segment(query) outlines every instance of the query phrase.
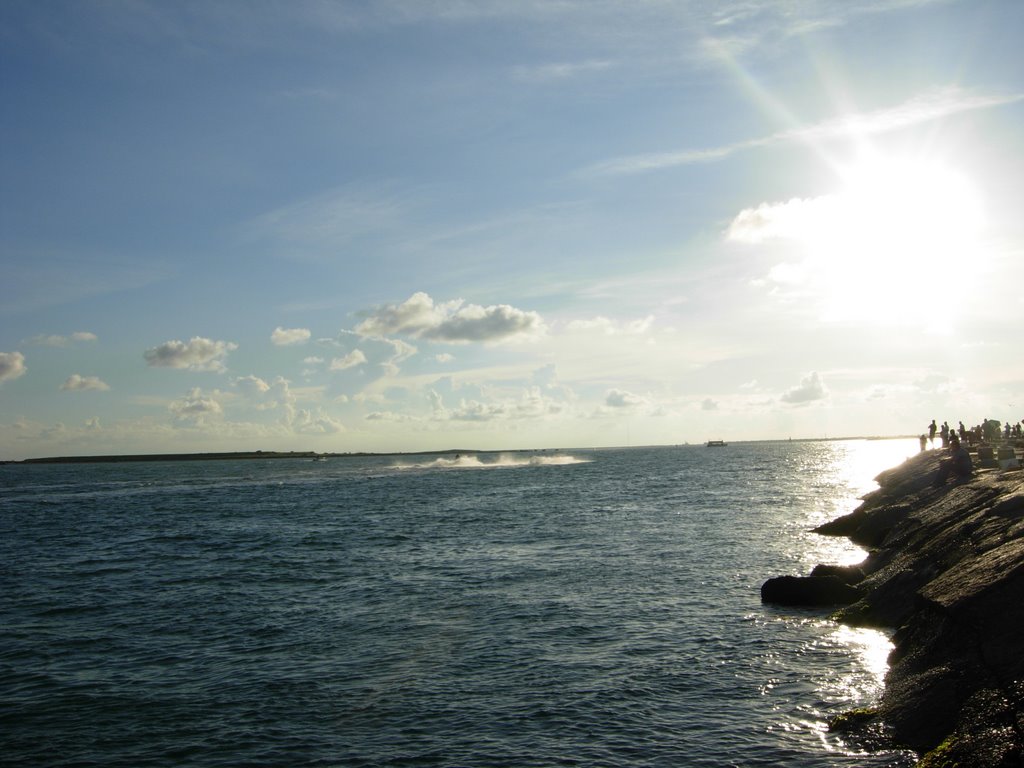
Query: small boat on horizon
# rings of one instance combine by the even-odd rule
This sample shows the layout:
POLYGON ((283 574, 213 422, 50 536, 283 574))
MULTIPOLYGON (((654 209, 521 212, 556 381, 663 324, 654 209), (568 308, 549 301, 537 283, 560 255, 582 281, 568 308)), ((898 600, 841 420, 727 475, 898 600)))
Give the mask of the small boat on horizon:
POLYGON ((721 440, 710 440, 706 442, 706 447, 724 447, 728 445, 725 441, 721 440))

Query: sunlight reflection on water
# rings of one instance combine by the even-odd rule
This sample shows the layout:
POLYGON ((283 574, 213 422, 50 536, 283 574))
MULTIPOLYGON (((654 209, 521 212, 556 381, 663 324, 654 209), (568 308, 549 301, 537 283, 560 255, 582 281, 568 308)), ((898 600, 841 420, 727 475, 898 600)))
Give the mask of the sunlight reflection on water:
MULTIPOLYGON (((835 639, 848 647, 858 658, 863 669, 874 676, 877 686, 881 686, 888 667, 887 657, 893 646, 884 632, 875 629, 840 625, 834 634, 835 639)), ((863 695, 873 693, 873 691, 853 691, 851 678, 846 676, 838 684, 847 688, 849 695, 863 695)))
MULTIPOLYGON (((865 756, 865 760, 878 758, 828 730, 828 719, 838 711, 876 703, 883 691, 891 648, 890 633, 883 630, 845 626, 823 617, 797 619, 805 632, 816 636, 803 644, 795 654, 810 668, 828 670, 811 676, 809 682, 813 693, 800 693, 801 679, 790 679, 783 671, 789 660, 784 656, 761 690, 761 694, 777 700, 780 718, 773 726, 788 733, 813 734, 827 753, 865 756)), ((862 562, 868 553, 845 537, 824 536, 813 532, 813 528, 855 510, 865 495, 878 488, 875 478, 880 472, 896 466, 919 451, 917 439, 838 441, 819 454, 807 456, 799 474, 816 478, 801 514, 791 521, 796 537, 792 559, 799 575, 808 575, 816 564, 852 565, 862 562)), ((895 751, 888 756, 894 766, 913 763, 911 754, 895 751)), ((783 609, 778 620, 793 622, 794 614, 783 609)))
POLYGON ((799 560, 808 570, 817 564, 852 565, 863 561, 868 552, 844 537, 824 536, 814 533, 810 529, 853 511, 864 496, 878 487, 875 478, 880 472, 898 465, 919 451, 917 439, 898 438, 900 439, 847 441, 833 444, 829 470, 830 482, 837 491, 807 511, 806 534, 801 537, 805 546, 799 560))

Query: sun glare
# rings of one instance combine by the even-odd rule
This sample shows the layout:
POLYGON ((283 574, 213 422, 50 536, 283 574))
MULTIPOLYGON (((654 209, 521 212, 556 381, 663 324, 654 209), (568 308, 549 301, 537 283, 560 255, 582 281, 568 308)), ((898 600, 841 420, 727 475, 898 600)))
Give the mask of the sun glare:
POLYGON ((978 194, 965 176, 938 162, 910 159, 872 157, 843 170, 841 191, 829 198, 817 231, 814 259, 817 274, 823 282, 824 318, 880 324, 918 322, 936 331, 947 330, 963 297, 959 294, 949 295, 950 285, 963 292, 967 276, 978 263, 983 213, 978 194))

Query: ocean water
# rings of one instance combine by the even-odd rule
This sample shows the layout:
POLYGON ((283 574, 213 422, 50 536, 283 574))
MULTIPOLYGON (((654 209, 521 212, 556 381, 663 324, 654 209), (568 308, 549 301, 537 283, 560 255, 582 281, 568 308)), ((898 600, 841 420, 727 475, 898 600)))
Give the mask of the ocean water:
POLYGON ((830 716, 874 702, 881 690, 889 639, 881 632, 835 625, 821 612, 762 606, 758 587, 772 575, 807 573, 816 562, 856 563, 864 554, 846 541, 809 534, 810 527, 851 510, 877 473, 917 451, 916 440, 741 444, 497 454, 114 464, 0 466, 0 762, 9 766, 909 766, 909 753, 871 752, 826 730, 830 716))

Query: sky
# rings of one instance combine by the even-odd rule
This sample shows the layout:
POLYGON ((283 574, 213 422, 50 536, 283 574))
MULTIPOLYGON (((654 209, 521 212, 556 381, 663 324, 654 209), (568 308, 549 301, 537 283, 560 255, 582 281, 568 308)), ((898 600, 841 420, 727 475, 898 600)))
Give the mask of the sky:
POLYGON ((1024 419, 1024 48, 1024 4, 1016 0, 351 0, 153 0, 4 0, 0 19, 0 460, 66 455, 268 450, 334 452, 562 448, 921 433, 930 420, 1024 419))

